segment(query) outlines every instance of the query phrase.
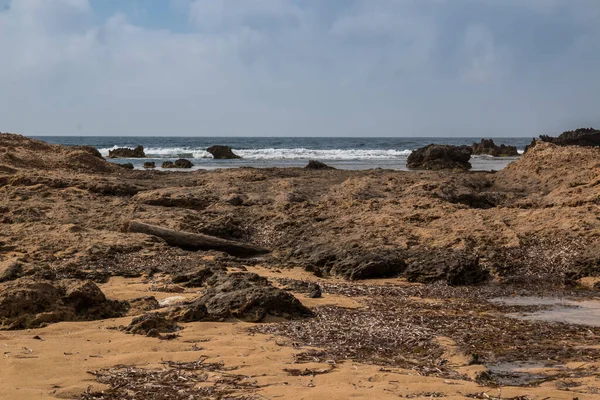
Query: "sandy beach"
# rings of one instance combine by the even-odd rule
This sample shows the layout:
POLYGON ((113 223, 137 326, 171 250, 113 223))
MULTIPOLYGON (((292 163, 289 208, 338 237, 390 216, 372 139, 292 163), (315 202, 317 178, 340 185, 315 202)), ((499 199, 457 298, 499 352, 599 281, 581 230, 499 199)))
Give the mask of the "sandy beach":
POLYGON ((591 399, 600 398, 600 315, 593 306, 583 322, 545 318, 566 300, 573 309, 599 299, 597 280, 600 275, 599 148, 540 143, 499 172, 352 170, 289 168, 240 168, 194 172, 128 170, 106 161, 94 148, 53 145, 18 135, 0 134, 0 399, 398 399, 591 399), (218 243, 220 250, 181 245, 182 237, 218 243), (136 232, 135 223, 167 230, 172 237, 136 232), (538 298, 557 300, 552 305, 538 298))

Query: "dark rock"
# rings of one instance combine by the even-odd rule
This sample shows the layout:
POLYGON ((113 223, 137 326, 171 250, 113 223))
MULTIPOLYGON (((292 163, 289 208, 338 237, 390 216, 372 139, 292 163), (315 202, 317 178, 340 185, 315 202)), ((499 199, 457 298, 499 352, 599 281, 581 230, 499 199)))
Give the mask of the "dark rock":
POLYGON ((152 169, 156 167, 155 162, 144 162, 143 167, 146 169, 152 169))
POLYGON ((124 330, 129 333, 154 337, 160 336, 159 333, 170 333, 175 332, 181 329, 174 321, 167 319, 164 313, 148 313, 134 318, 128 326, 124 330))
POLYGON ((125 148, 118 148, 114 150, 109 150, 108 158, 144 158, 146 157, 143 146, 139 145, 135 149, 125 148))
POLYGON ((309 160, 308 164, 304 167, 305 169, 320 170, 331 170, 336 168, 329 166, 326 164, 322 162, 314 160, 309 160))
POLYGON ((127 169, 133 170, 134 169, 134 165, 131 163, 117 163, 115 164, 122 168, 127 169))
POLYGON ((62 282, 56 286, 46 283, 39 283, 14 281, 8 284, 0 294, 0 329, 23 329, 43 326, 49 323, 64 321, 72 321, 93 320, 123 316, 127 310, 128 304, 123 302, 108 300, 97 286, 92 282, 70 281, 62 282))
POLYGON ((417 149, 410 154, 407 160, 407 167, 411 169, 425 169, 430 170, 453 169, 467 170, 471 169, 470 159, 472 151, 472 147, 466 146, 440 145, 430 144, 430 145, 417 149))
POLYGON ((209 266, 201 268, 195 271, 189 273, 176 275, 172 277, 172 282, 177 284, 178 283, 183 283, 187 287, 200 287, 204 286, 205 282, 216 273, 223 273, 227 271, 226 267, 219 265, 217 266, 209 266))
POLYGON ((510 146, 502 144, 497 146, 492 139, 481 139, 480 143, 473 143, 472 148, 472 154, 481 155, 488 155, 496 157, 512 157, 519 156, 516 146, 510 146))
POLYGON ((240 159, 241 157, 233 153, 231 146, 215 145, 208 148, 207 151, 208 152, 213 155, 214 159, 240 159))
POLYGON ((175 320, 188 322, 193 321, 214 320, 219 321, 234 318, 252 322, 261 322, 267 315, 288 318, 313 316, 312 312, 304 306, 292 295, 285 291, 274 287, 264 278, 252 273, 237 272, 230 274, 217 274, 208 279, 207 283, 210 287, 206 289, 203 296, 193 302, 173 311, 172 316, 175 320))
POLYGON ((283 290, 292 291, 299 293, 305 293, 307 298, 319 298, 322 296, 322 292, 321 288, 317 283, 304 281, 294 280, 290 279, 286 281, 283 290))
POLYGON ((374 249, 364 250, 359 248, 341 249, 329 249, 328 247, 323 249, 318 248, 310 250, 311 255, 305 265, 306 270, 313 273, 317 276, 323 276, 328 275, 341 276, 348 279, 355 280, 381 278, 398 276, 405 270, 406 266, 404 259, 405 255, 401 251, 384 249, 374 249))
POLYGON ((175 169, 176 168, 191 168, 195 165, 192 162, 186 159, 179 159, 174 162, 175 169))
POLYGON ((166 161, 162 163, 162 168, 190 168, 194 166, 194 164, 188 160, 184 159, 179 159, 174 162, 170 161, 166 161))
POLYGON ((478 258, 459 251, 443 250, 423 249, 410 258, 404 275, 409 282, 430 283, 438 281, 446 281, 450 286, 469 285, 481 283, 489 279, 489 272, 481 267, 478 258))
POLYGON ((586 146, 590 147, 595 146, 600 146, 600 131, 593 128, 581 128, 573 131, 566 131, 556 138, 545 135, 540 135, 540 140, 544 142, 549 142, 561 146, 586 146))

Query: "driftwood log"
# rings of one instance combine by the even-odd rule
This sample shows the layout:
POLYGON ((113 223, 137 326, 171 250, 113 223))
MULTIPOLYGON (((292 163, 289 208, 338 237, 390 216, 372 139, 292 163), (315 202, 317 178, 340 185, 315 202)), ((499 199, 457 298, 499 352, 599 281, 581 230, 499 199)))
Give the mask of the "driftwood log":
POLYGON ((135 221, 130 221, 126 226, 126 231, 134 233, 142 233, 159 237, 171 246, 193 251, 200 250, 215 250, 225 252, 231 255, 245 257, 268 253, 270 251, 260 247, 207 235, 177 231, 135 221))

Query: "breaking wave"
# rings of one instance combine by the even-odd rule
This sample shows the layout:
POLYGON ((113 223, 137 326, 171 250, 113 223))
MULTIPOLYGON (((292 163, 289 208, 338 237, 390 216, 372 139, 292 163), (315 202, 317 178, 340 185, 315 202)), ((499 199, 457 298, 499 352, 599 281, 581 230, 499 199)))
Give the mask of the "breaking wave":
MULTIPOLYGON (((374 150, 363 149, 327 149, 287 148, 264 148, 260 149, 234 149, 235 153, 248 160, 298 160, 309 159, 332 160, 382 160, 405 159, 413 151, 409 150, 373 149, 374 150)), ((153 158, 194 158, 198 159, 207 158, 212 158, 211 154, 202 149, 186 147, 154 148, 144 148, 144 150, 147 156, 153 158)), ((118 148, 118 145, 111 148, 101 148, 99 150, 103 156, 108 156, 108 151, 118 148)))

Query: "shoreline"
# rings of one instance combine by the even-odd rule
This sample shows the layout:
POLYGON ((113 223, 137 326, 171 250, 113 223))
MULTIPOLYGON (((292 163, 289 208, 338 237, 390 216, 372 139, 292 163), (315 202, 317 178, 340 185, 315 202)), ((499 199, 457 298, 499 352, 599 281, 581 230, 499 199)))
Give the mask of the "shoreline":
POLYGON ((432 398, 593 399, 600 391, 596 377, 600 362, 600 327, 546 321, 528 318, 551 308, 535 295, 583 301, 600 299, 596 266, 600 253, 597 185, 599 149, 541 144, 498 172, 358 170, 309 170, 301 168, 234 168, 171 173, 122 169, 98 157, 93 149, 63 147, 4 133, 0 138, 0 191, 4 200, 0 212, 0 343, 1 397, 25 399, 55 398, 113 400, 150 389, 182 399, 206 389, 205 396, 245 396, 249 398, 432 398), (177 241, 182 238, 218 240, 270 250, 267 254, 242 257, 215 250, 191 250, 177 241), (165 236, 131 232, 127 227, 132 220, 175 232, 165 236), (493 298, 530 298, 528 304, 502 304, 493 298))

